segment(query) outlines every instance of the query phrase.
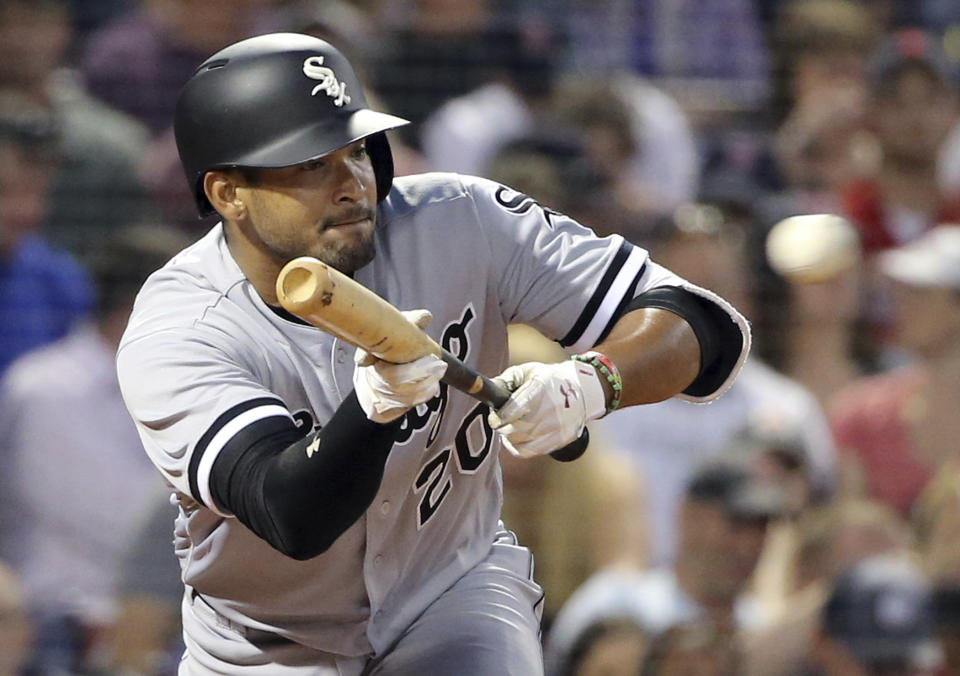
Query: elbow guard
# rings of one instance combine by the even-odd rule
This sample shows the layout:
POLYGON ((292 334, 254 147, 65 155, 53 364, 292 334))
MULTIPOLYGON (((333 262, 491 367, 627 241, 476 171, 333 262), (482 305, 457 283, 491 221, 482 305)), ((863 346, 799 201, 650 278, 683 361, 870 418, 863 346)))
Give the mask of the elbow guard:
POLYGON ((699 343, 701 355, 700 370, 694 381, 682 393, 695 397, 706 397, 720 388, 739 359, 743 348, 744 335, 741 329, 724 309, 709 299, 677 286, 663 286, 651 289, 632 299, 625 307, 624 313, 646 307, 654 307, 667 310, 683 318, 691 327, 699 343))

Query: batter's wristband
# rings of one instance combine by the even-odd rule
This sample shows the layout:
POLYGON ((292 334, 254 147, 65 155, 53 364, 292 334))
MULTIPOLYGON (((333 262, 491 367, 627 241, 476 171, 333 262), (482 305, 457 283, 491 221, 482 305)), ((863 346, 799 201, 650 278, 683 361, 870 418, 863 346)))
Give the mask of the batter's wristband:
POLYGON ((609 404, 606 408, 605 415, 609 414, 619 406, 622 394, 622 378, 618 368, 607 356, 595 351, 590 351, 571 355, 571 359, 592 365, 610 385, 613 393, 609 404))

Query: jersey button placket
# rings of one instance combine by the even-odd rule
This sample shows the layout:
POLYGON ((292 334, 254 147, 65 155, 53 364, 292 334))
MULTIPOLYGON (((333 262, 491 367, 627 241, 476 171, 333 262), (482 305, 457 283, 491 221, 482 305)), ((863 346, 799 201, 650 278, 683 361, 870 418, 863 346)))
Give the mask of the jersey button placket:
POLYGON ((391 504, 389 500, 383 500, 380 505, 380 514, 385 517, 389 515, 391 510, 391 504))

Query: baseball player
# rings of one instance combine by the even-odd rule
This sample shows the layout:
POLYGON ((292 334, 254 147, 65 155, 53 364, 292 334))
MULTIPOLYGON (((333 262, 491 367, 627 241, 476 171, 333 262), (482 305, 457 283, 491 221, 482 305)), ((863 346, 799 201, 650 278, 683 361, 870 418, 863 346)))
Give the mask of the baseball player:
POLYGON ((143 287, 117 356, 121 388, 149 456, 173 488, 179 508, 174 541, 185 587, 182 611, 185 646, 180 674, 358 675, 541 674, 539 621, 542 591, 534 581, 532 556, 499 521, 501 502, 499 447, 524 458, 546 454, 577 438, 587 422, 615 408, 678 395, 705 401, 725 390, 750 348, 746 321, 725 301, 676 277, 619 236, 604 238, 509 188, 478 178, 443 173, 395 178, 386 132, 407 121, 368 109, 359 81, 341 53, 324 41, 298 34, 272 34, 241 41, 211 56, 185 85, 177 105, 175 131, 180 157, 201 213, 219 212, 222 222, 151 277, 143 287), (433 356, 398 365, 377 360, 285 312, 276 301, 275 282, 282 265, 298 255, 315 255, 401 308, 440 345, 483 374, 498 374, 506 364, 506 325, 527 322, 561 343, 575 358, 561 364, 521 363, 498 376, 513 397, 496 412, 440 381, 446 364, 433 356))

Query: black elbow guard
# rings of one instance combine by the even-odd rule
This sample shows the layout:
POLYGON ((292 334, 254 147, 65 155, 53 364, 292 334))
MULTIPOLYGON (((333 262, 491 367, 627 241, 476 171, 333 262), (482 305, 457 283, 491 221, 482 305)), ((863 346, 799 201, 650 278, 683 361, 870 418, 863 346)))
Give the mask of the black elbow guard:
POLYGON ((682 393, 699 398, 710 395, 722 385, 739 358, 743 347, 743 332, 722 307, 708 299, 681 287, 663 286, 648 290, 631 300, 624 309, 624 313, 644 307, 654 307, 667 310, 683 318, 691 327, 699 343, 701 355, 700 371, 695 379, 682 393))

